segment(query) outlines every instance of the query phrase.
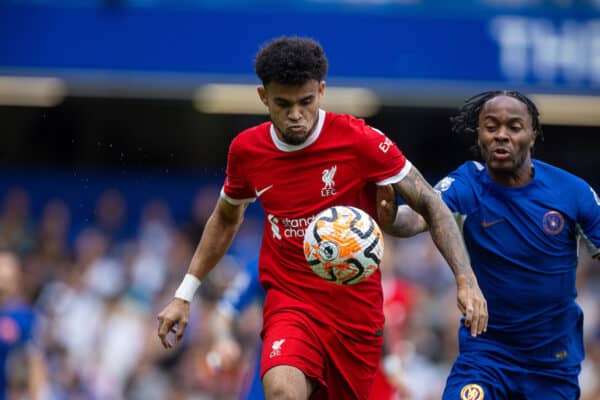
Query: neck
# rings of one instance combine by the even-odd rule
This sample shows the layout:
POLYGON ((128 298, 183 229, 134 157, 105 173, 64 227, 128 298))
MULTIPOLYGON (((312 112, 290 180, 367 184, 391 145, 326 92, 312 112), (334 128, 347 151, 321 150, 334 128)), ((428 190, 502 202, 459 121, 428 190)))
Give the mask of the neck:
POLYGON ((526 162, 528 163, 524 163, 522 167, 516 170, 512 171, 493 171, 488 168, 488 174, 493 181, 501 185, 509 187, 516 187, 523 186, 529 183, 533 178, 535 172, 531 161, 526 162))

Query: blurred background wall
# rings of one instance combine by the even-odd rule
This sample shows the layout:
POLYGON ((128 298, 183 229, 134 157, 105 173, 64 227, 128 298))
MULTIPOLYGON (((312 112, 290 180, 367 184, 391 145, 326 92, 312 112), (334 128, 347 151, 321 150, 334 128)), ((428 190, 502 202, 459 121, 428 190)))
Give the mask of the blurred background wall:
MULTIPOLYGON (((201 291, 192 326, 181 351, 163 352, 154 333, 156 312, 166 303, 183 274, 223 181, 228 142, 240 131, 267 118, 255 92, 253 58, 262 43, 281 35, 309 36, 322 42, 330 63, 324 109, 356 114, 389 135, 433 184, 469 157, 470 138, 449 133, 449 118, 466 98, 485 90, 511 89, 530 95, 539 106, 546 140, 537 147, 535 156, 577 174, 600 190, 600 0, 301 0, 293 1, 191 0, 0 0, 0 243, 20 254, 23 274, 20 297, 36 314, 35 342, 46 364, 45 397, 60 399, 214 399, 236 398, 250 370, 260 322, 258 309, 241 319, 236 333, 245 347, 244 360, 235 371, 211 372, 205 357, 212 344, 205 328, 216 299, 239 270, 256 255, 262 228, 260 207, 255 204, 229 255, 201 291)), ((426 235, 408 240, 387 240, 386 277, 403 288, 389 318, 393 341, 387 348, 405 362, 401 375, 412 389, 410 399, 437 399, 455 352, 456 313, 449 271, 426 235)), ((582 252, 580 302, 585 306, 589 355, 583 376, 586 400, 598 397, 598 277, 582 252)), ((9 386, 16 396, 23 395, 29 363, 13 361, 9 386)))

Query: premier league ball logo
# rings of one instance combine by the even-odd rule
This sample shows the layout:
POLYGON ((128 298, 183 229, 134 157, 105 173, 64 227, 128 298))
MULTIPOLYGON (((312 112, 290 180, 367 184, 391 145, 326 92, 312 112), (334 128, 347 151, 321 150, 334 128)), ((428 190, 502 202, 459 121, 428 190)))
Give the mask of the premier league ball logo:
POLYGON ((355 207, 337 206, 325 210, 318 214, 307 228, 304 237, 304 252, 307 262, 315 273, 324 279, 340 285, 355 284, 369 277, 378 267, 382 257, 384 248, 382 232, 372 217, 365 212, 355 207))

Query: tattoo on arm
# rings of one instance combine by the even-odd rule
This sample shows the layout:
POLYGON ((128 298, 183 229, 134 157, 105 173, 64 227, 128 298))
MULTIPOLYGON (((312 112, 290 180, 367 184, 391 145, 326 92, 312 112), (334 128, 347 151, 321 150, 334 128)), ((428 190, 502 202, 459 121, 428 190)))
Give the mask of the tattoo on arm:
POLYGON ((461 274, 467 278, 468 286, 473 286, 472 270, 461 233, 450 211, 440 197, 423 177, 417 169, 413 167, 407 176, 393 186, 409 206, 422 215, 428 225, 431 236, 435 244, 450 266, 457 278, 461 274))

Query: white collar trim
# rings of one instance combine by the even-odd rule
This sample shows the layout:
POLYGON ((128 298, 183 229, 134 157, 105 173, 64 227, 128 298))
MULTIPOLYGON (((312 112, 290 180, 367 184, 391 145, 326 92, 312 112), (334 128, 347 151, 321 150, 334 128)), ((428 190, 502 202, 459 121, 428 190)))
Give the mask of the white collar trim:
POLYGON ((287 152, 297 151, 305 148, 309 146, 317 140, 320 135, 322 128, 324 124, 326 114, 324 110, 319 109, 318 120, 317 125, 315 129, 306 140, 306 141, 298 145, 294 145, 288 144, 279 139, 276 133, 274 125, 271 122, 270 131, 271 137, 275 145, 279 150, 287 152))

